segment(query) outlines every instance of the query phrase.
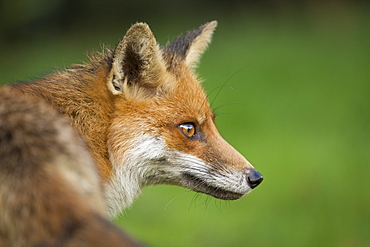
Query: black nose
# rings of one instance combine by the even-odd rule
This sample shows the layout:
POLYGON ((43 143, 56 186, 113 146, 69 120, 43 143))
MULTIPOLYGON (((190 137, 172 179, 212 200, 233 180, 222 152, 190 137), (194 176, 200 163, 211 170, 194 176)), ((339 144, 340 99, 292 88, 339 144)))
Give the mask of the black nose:
POLYGON ((254 169, 250 169, 248 172, 247 179, 247 181, 250 187, 253 189, 259 185, 263 180, 263 176, 258 171, 254 169))

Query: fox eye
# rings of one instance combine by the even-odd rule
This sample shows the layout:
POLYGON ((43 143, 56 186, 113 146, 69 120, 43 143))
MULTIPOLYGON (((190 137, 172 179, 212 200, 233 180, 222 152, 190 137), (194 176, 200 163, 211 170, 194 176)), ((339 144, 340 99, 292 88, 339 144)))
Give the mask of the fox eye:
POLYGON ((179 128, 183 134, 187 137, 191 138, 194 137, 194 136, 196 132, 195 124, 191 123, 184 123, 179 125, 179 128))

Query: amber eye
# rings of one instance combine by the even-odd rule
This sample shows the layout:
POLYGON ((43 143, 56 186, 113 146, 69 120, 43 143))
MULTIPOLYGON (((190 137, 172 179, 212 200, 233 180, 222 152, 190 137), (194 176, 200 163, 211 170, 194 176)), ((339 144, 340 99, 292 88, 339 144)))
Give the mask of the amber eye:
POLYGON ((196 132, 196 129, 194 124, 192 123, 183 123, 185 124, 180 124, 179 127, 182 133, 186 136, 190 138, 194 136, 196 132))

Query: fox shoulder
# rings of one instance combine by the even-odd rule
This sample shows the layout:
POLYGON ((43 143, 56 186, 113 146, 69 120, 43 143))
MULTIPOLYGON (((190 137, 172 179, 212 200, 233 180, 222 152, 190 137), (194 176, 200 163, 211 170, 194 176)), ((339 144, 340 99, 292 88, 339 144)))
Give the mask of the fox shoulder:
POLYGON ((100 179, 93 160, 88 152, 84 143, 77 133, 70 125, 68 121, 49 106, 39 100, 22 95, 9 87, 2 87, 0 91, 0 217, 0 246, 52 246, 56 245, 71 246, 137 246, 136 243, 105 219, 105 205, 102 198, 102 191, 100 179))

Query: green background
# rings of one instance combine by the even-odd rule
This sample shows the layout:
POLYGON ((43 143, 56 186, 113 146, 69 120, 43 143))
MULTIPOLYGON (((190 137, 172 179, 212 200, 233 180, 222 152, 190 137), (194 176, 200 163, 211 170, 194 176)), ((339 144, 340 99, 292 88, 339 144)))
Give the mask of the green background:
POLYGON ((101 50, 101 44, 115 45, 133 22, 144 21, 149 23, 158 40, 162 44, 182 33, 213 19, 220 21, 210 48, 205 54, 198 69, 213 107, 218 115, 216 121, 221 134, 263 174, 265 179, 251 194, 237 201, 221 201, 177 187, 157 186, 144 189, 142 195, 115 221, 126 231, 150 246, 370 246, 370 6, 360 1, 262 1, 258 4, 248 1, 191 1, 175 2, 165 1, 128 3, 124 1, 9 1, 0 1, 0 82, 7 83, 18 80, 29 81, 46 74, 56 67, 64 67, 86 60, 85 51, 101 50))

